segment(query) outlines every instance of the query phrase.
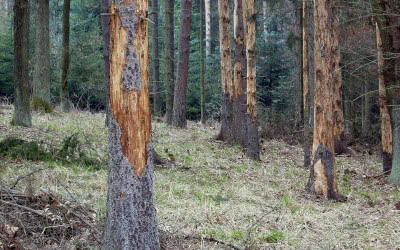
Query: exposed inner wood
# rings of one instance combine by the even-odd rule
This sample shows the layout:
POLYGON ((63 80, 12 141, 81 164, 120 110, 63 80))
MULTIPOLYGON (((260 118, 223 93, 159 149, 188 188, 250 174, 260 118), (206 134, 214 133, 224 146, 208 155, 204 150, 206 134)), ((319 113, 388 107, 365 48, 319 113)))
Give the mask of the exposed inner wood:
MULTIPOLYGON (((142 2, 137 4, 134 14, 136 16, 135 23, 130 24, 135 32, 133 35, 132 43, 128 45, 129 39, 129 28, 121 26, 121 14, 118 10, 114 2, 111 8, 112 13, 111 20, 111 33, 110 84, 110 101, 113 117, 119 125, 121 129, 121 147, 124 155, 128 160, 134 169, 136 175, 142 175, 147 163, 148 155, 147 150, 147 146, 150 140, 151 121, 150 117, 149 100, 149 87, 148 89, 149 80, 148 63, 149 65, 148 50, 148 36, 147 13, 145 10, 148 2, 144 0, 135 1, 131 0, 126 0, 121 5, 133 2, 142 2), (139 83, 133 85, 140 87, 136 89, 128 88, 124 88, 123 80, 123 73, 129 58, 135 55, 139 65, 140 76, 139 83), (137 55, 127 54, 126 52, 129 46, 133 47, 137 55)), ((125 84, 129 86, 132 84, 125 84)))

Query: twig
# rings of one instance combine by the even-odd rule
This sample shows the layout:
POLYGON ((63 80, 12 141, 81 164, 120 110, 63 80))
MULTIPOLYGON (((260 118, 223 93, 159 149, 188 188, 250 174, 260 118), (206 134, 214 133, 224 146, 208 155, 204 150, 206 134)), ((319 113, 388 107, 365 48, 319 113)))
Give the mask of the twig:
POLYGON ((10 189, 10 190, 15 188, 19 181, 36 173, 45 170, 43 169, 38 169, 36 170, 35 170, 26 175, 22 176, 19 176, 15 182, 10 189))
POLYGON ((2 200, 0 200, 0 204, 1 203, 8 205, 17 207, 33 213, 42 217, 46 218, 47 216, 44 214, 28 207, 20 205, 15 203, 9 202, 2 200))

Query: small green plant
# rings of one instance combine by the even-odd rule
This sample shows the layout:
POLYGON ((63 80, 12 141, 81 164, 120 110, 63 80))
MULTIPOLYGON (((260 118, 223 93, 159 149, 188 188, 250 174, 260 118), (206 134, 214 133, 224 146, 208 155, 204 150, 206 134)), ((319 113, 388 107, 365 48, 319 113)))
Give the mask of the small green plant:
POLYGON ((285 194, 282 199, 283 202, 286 207, 290 210, 292 214, 294 214, 300 209, 295 203, 294 199, 289 195, 285 194))
POLYGON ((245 236, 245 233, 239 230, 233 230, 231 233, 231 238, 235 240, 243 240, 245 236))
POLYGON ((6 156, 15 159, 23 159, 35 161, 43 161, 51 159, 51 154, 47 151, 46 151, 42 145, 35 141, 28 142, 24 140, 13 137, 8 137, 0 142, 0 156, 6 156))
POLYGON ((279 243, 277 242, 282 241, 286 238, 285 237, 284 233, 279 231, 274 230, 269 233, 265 233, 262 238, 262 240, 268 243, 279 243))

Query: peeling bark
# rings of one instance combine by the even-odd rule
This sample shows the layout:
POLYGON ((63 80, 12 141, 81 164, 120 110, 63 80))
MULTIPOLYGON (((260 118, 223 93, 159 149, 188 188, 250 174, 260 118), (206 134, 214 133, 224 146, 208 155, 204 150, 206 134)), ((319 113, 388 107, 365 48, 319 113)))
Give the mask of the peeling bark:
POLYGON ((149 250, 160 249, 156 218, 155 204, 152 148, 150 143, 151 131, 151 117, 149 105, 149 78, 148 31, 147 0, 132 1, 128 0, 115 0, 112 4, 111 9, 112 13, 110 31, 111 36, 110 55, 110 100, 112 117, 109 128, 109 154, 108 205, 102 249, 107 250, 120 249, 124 250, 137 249, 149 250))
POLYGON ((256 89, 256 23, 255 4, 255 0, 244 0, 244 18, 246 25, 246 47, 247 69, 247 113, 248 117, 247 122, 247 130, 248 136, 247 149, 247 153, 251 159, 256 160, 260 160, 260 156, 259 141, 257 123, 257 112, 256 89))
POLYGON ((225 141, 233 144, 233 115, 232 97, 233 93, 232 70, 231 61, 230 38, 230 34, 229 29, 230 25, 229 10, 229 4, 228 0, 218 0, 219 20, 220 41, 221 71, 222 98, 221 109, 221 129, 217 139, 225 141))
POLYGON ((334 94, 336 90, 334 86, 340 84, 341 75, 336 71, 338 62, 337 60, 339 51, 338 44, 337 20, 338 16, 336 5, 338 1, 316 0, 314 8, 315 42, 315 89, 314 100, 315 104, 314 115, 313 154, 313 174, 310 183, 317 195, 321 195, 325 199, 336 199, 340 197, 337 185, 336 172, 334 164, 335 122, 334 118, 335 100, 334 94), (322 160, 319 154, 323 154, 326 160, 322 160))

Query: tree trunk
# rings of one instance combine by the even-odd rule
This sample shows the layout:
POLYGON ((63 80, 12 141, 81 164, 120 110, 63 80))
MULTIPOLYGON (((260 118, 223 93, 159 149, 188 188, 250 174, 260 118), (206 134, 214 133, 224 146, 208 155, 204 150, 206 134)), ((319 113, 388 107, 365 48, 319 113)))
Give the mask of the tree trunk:
POLYGON ((11 124, 19 126, 32 127, 30 104, 31 99, 29 77, 29 0, 16 0, 14 6, 14 53, 15 57, 14 66, 14 85, 15 91, 14 112, 11 124))
POLYGON ((101 26, 103 34, 104 48, 103 47, 104 63, 105 74, 106 92, 106 116, 105 125, 108 127, 110 120, 110 104, 109 99, 110 91, 109 93, 110 73, 110 38, 110 16, 109 14, 111 10, 110 9, 110 0, 101 0, 101 26))
POLYGON ((204 5, 205 3, 205 18, 206 36, 206 59, 207 57, 208 59, 211 54, 211 0, 205 0, 204 5))
POLYGON ((205 97, 205 73, 206 69, 205 64, 205 59, 204 38, 204 34, 205 34, 204 30, 205 26, 204 5, 204 0, 199 0, 200 4, 200 54, 201 58, 200 73, 200 89, 201 109, 201 124, 204 125, 206 124, 205 97))
POLYGON ((243 146, 243 147, 247 147, 247 132, 246 119, 247 115, 246 98, 246 92, 247 86, 246 75, 247 69, 245 41, 244 32, 243 13, 243 9, 242 0, 234 0, 234 37, 235 53, 233 87, 233 123, 233 138, 235 142, 243 146))
POLYGON ((386 40, 387 41, 387 31, 382 31, 380 26, 378 22, 376 24, 377 47, 378 55, 378 62, 379 84, 379 101, 380 107, 381 129, 382 156, 383 164, 383 172, 385 175, 389 175, 391 170, 392 163, 393 143, 392 123, 391 110, 390 106, 391 101, 390 97, 387 92, 387 88, 394 84, 391 80, 392 73, 388 72, 390 69, 390 65, 387 64, 389 61, 384 59, 384 52, 383 41, 386 40), (382 39, 385 37, 386 39, 382 39))
POLYGON ((159 9, 158 0, 152 0, 152 10, 153 14, 152 19, 154 24, 153 25, 153 64, 152 63, 153 69, 153 84, 154 82, 153 88, 154 108, 154 112, 155 116, 160 116, 161 114, 161 108, 160 85, 160 76, 159 53, 159 27, 158 17, 159 9))
POLYGON ((70 0, 64 0, 63 19, 63 37, 62 50, 61 75, 60 94, 61 108, 63 112, 68 112, 70 107, 69 98, 67 79, 68 74, 70 57, 69 50, 70 28, 70 22, 69 18, 70 12, 70 0))
POLYGON ((336 70, 339 56, 338 36, 338 32, 337 28, 338 22, 337 0, 315 0, 314 4, 315 46, 315 81, 316 81, 314 101, 315 102, 314 117, 313 152, 313 174, 309 183, 310 190, 325 199, 338 199, 342 197, 339 193, 336 172, 334 151, 335 137, 335 128, 336 124, 333 118, 335 106, 335 97, 336 85, 339 85, 341 81, 341 75, 336 70))
POLYGON ((148 42, 147 1, 132 2, 127 0, 122 2, 114 0, 111 7, 112 12, 110 34, 111 34, 110 87, 111 121, 109 128, 109 167, 107 215, 106 217, 102 250, 109 250, 119 249, 123 250, 138 249, 160 249, 156 220, 155 199, 153 184, 154 178, 151 139, 151 117, 149 103, 149 68, 148 42))
POLYGON ((173 120, 172 124, 176 127, 183 128, 187 127, 186 114, 186 102, 187 86, 189 66, 190 44, 190 31, 192 11, 192 0, 182 0, 181 4, 182 8, 180 31, 179 46, 178 54, 179 60, 178 58, 177 78, 175 86, 174 95, 173 120))
POLYGON ((264 41, 267 42, 268 34, 268 18, 267 14, 268 9, 267 2, 266 0, 263 0, 263 33, 264 41))
POLYGON ((230 38, 230 34, 229 30, 230 26, 229 9, 229 0, 218 0, 219 20, 220 45, 221 67, 221 83, 222 87, 221 110, 221 129, 217 139, 225 141, 229 143, 233 143, 233 114, 232 97, 233 93, 232 72, 231 61, 230 38))
POLYGON ((255 0, 244 0, 244 19, 246 23, 246 47, 247 69, 247 114, 248 116, 247 123, 248 143, 247 152, 250 158, 254 160, 260 160, 259 145, 259 141, 257 123, 257 114, 256 91, 256 24, 255 0))
POLYGON ((35 56, 35 62, 33 78, 33 89, 32 100, 33 108, 43 108, 47 112, 51 112, 50 80, 50 47, 49 24, 49 0, 36 0, 36 33, 35 56))
POLYGON ((166 102, 166 120, 167 124, 172 125, 173 112, 174 96, 174 0, 166 0, 165 5, 165 66, 166 74, 165 78, 167 91, 166 102))
POLYGON ((311 135, 310 114, 310 95, 309 72, 309 46, 308 42, 309 37, 308 20, 309 12, 307 0, 303 0, 303 60, 303 93, 304 125, 304 143, 303 147, 304 151, 304 162, 303 164, 304 168, 309 168, 311 165, 311 151, 312 139, 311 135))

